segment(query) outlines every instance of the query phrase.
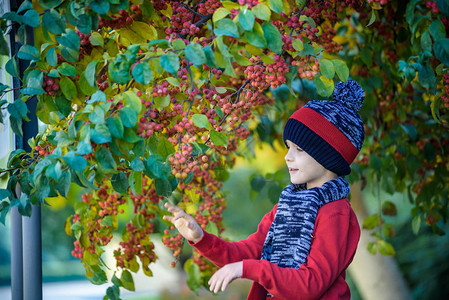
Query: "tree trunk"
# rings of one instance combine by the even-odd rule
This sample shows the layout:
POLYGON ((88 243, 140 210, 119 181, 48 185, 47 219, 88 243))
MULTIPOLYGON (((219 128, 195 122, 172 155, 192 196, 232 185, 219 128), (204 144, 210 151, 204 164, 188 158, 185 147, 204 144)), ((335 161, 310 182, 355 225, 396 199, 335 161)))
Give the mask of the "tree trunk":
MULTIPOLYGON (((398 267, 396 262, 392 257, 384 256, 380 254, 373 255, 367 251, 367 244, 376 239, 370 235, 370 231, 362 229, 361 237, 356 254, 353 261, 348 270, 357 287, 360 294, 364 300, 408 300, 412 298, 406 283, 398 267)), ((351 187, 351 205, 355 212, 361 226, 364 219, 368 216, 366 208, 363 202, 360 184, 353 184, 351 187)))

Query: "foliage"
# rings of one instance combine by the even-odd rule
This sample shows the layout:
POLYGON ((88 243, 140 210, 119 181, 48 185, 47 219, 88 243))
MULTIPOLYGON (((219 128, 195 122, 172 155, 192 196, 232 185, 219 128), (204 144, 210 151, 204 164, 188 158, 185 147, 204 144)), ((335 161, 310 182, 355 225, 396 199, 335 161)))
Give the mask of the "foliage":
MULTIPOLYGON (((110 280, 112 285, 107 291, 107 299, 117 299, 121 288, 134 290, 132 274, 141 268, 149 276, 153 275, 149 265, 157 259, 150 236, 154 231, 163 233, 163 242, 178 255, 183 242, 162 219, 164 201, 173 201, 195 216, 199 224, 208 231, 218 234, 223 231, 221 214, 226 205, 220 188, 234 162, 236 155, 250 155, 253 138, 271 143, 282 136, 282 125, 297 105, 298 93, 304 102, 319 95, 325 99, 332 94, 335 80, 347 80, 350 76, 360 81, 366 92, 366 102, 361 114, 367 125, 367 141, 353 172, 354 179, 377 180, 388 191, 408 192, 414 204, 415 223, 424 218, 437 231, 436 219, 447 217, 448 171, 445 157, 449 140, 447 118, 449 78, 448 67, 448 1, 394 1, 318 0, 161 1, 139 0, 38 0, 33 2, 25 1, 18 11, 5 13, 1 18, 15 24, 22 47, 5 65, 7 73, 19 78, 17 65, 20 60, 31 62, 21 80, 20 95, 14 102, 0 101, 0 108, 8 110, 11 127, 18 136, 22 135, 21 123, 28 120, 27 102, 37 97, 37 117, 46 125, 46 130, 29 141, 31 153, 20 149, 10 153, 6 171, 10 174, 7 189, 0 190, 0 222, 12 207, 17 205, 22 215, 30 215, 32 204, 43 203, 47 197, 65 197, 72 182, 89 190, 81 201, 75 204, 75 214, 67 219, 66 232, 76 238, 73 255, 82 260, 89 280, 95 284, 107 283, 106 267, 119 272, 110 280), (100 257, 113 237, 121 231, 120 247, 114 251, 117 267, 106 266, 100 257), (27 26, 34 29, 37 42, 33 45, 26 44, 25 31, 27 26)), ((186 266, 189 286, 195 290, 206 283, 214 268, 197 254, 186 266)), ((390 244, 385 241, 385 234, 378 233, 379 251, 391 254, 390 244)), ((8 55, 9 50, 5 40, 0 38, 0 55, 8 55)), ((264 182, 260 178, 250 183, 261 192, 264 182)), ((3 84, 0 88, 2 96, 13 89, 3 84)), ((388 203, 386 211, 392 213, 394 204, 388 203)), ((274 196, 277 187, 274 183, 269 191, 274 196)), ((374 228, 382 223, 380 213, 374 228)))

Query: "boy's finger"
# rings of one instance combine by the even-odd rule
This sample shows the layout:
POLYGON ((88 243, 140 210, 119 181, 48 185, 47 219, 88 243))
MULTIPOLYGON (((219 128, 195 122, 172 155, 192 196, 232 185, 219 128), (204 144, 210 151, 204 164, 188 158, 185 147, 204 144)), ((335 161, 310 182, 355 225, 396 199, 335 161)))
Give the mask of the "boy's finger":
POLYGON ((173 223, 174 219, 174 218, 175 217, 166 215, 162 217, 164 218, 163 219, 173 223))

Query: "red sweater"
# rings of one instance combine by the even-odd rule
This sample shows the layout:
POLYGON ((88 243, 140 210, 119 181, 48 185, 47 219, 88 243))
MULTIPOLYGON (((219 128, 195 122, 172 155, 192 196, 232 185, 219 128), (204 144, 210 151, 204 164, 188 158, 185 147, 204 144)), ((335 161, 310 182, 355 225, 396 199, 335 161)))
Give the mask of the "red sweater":
POLYGON ((273 263, 260 259, 262 250, 266 235, 275 216, 277 205, 267 214, 263 218, 258 227, 257 231, 246 239, 238 242, 228 242, 205 231, 203 238, 195 244, 191 243, 201 254, 220 267, 232 262, 243 261, 243 271, 242 278, 246 278, 254 281, 253 285, 248 296, 247 300, 256 300, 267 299, 271 300, 314 299, 343 300, 350 299, 350 290, 345 280, 346 270, 352 260, 356 250, 360 235, 360 228, 355 215, 347 199, 342 199, 327 204, 319 209, 316 219, 310 252, 306 263, 302 264, 299 269, 287 268, 282 268, 273 263), (268 290, 274 297, 265 298, 268 290))

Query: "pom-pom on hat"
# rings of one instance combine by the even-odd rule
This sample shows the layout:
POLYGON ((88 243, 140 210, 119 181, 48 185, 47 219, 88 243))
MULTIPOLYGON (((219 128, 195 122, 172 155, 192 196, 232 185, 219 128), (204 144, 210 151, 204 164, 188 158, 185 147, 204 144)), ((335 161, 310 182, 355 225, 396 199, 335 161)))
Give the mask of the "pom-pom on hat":
POLYGON ((345 83, 340 81, 334 88, 333 101, 319 100, 315 100, 309 101, 306 105, 295 112, 289 119, 284 128, 284 141, 289 140, 297 145, 311 156, 324 167, 340 176, 347 175, 351 172, 350 165, 353 161, 362 147, 365 135, 363 123, 358 113, 363 104, 365 93, 359 84, 353 80, 349 80, 345 83))

